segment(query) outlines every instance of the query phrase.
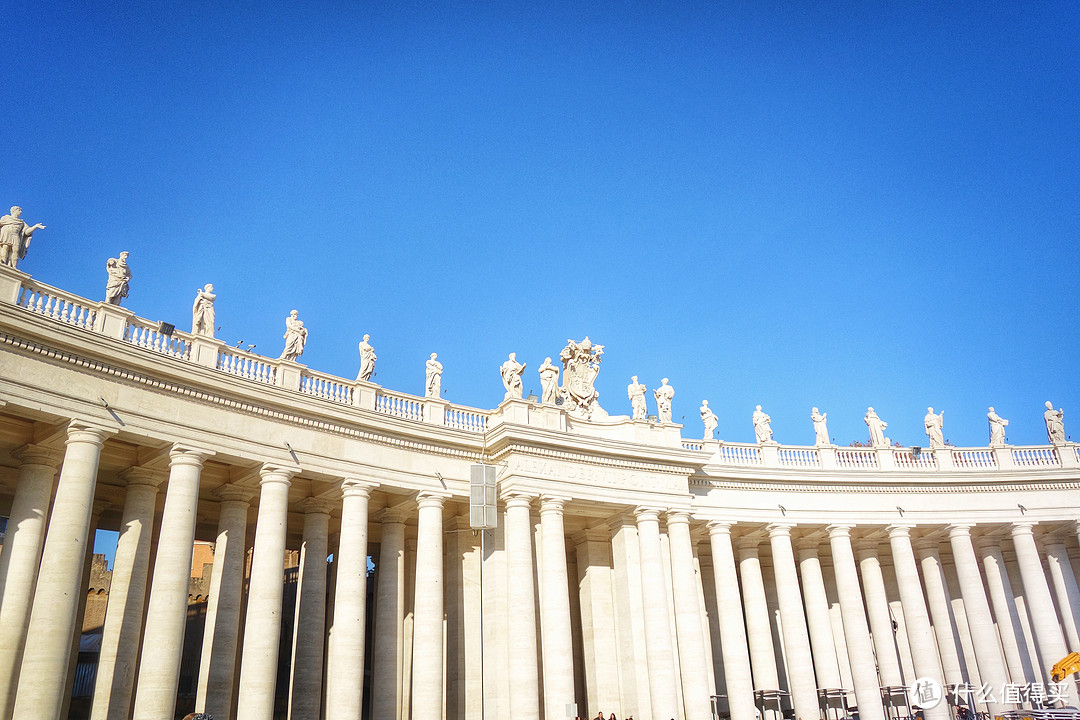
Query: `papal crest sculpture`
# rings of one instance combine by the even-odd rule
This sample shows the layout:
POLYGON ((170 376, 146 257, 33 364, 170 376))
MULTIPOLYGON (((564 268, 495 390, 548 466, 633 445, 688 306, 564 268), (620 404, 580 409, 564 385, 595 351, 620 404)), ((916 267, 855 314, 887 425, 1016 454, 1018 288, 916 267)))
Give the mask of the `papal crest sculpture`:
POLYGON ((604 346, 598 344, 594 345, 587 336, 579 344, 569 339, 567 346, 560 352, 560 359, 563 365, 563 382, 561 390, 565 410, 572 415, 586 420, 605 418, 609 415, 600 407, 597 401, 599 393, 594 387, 604 346))

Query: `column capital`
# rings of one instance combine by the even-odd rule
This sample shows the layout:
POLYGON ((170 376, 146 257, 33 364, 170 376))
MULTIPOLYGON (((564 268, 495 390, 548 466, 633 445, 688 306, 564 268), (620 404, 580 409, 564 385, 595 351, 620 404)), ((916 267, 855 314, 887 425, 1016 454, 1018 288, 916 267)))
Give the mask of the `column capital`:
POLYGON ((529 492, 511 490, 501 495, 501 499, 506 509, 512 508, 519 508, 523 507, 531 509, 532 503, 538 496, 529 492))
POLYGON ((897 538, 907 538, 910 543, 911 535, 911 531, 915 526, 914 524, 896 523, 886 527, 890 539, 897 538))
POLYGON ((95 520, 99 518, 102 513, 112 507, 112 503, 110 500, 102 499, 94 499, 92 506, 92 518, 95 520))
POLYGON ((817 557, 821 543, 821 540, 817 538, 800 538, 795 541, 795 545, 799 552, 801 558, 806 557, 817 557))
POLYGON ((587 528, 574 534, 571 538, 575 546, 579 546, 585 543, 596 542, 602 543, 606 545, 611 543, 611 538, 610 530, 606 530, 602 528, 587 528))
POLYGON ((661 508, 653 506, 636 506, 633 511, 635 517, 638 523, 651 521, 655 522, 659 522, 659 516, 663 511, 661 508))
POLYGON ((445 501, 450 497, 449 493, 430 491, 424 491, 420 492, 417 496, 418 509, 431 508, 437 508, 441 509, 444 505, 445 501))
POLYGON ((372 482, 350 477, 340 480, 340 490, 343 497, 355 497, 359 496, 366 497, 370 497, 371 492, 378 487, 377 483, 372 482))
POLYGON ((958 537, 970 537, 973 524, 967 523, 954 523, 948 525, 947 528, 950 539, 958 537))
POLYGON ((571 499, 565 496, 551 495, 544 494, 540 496, 540 511, 541 515, 548 513, 557 513, 561 515, 564 509, 565 503, 571 499))
POLYGON ((770 538, 777 537, 790 537, 792 529, 796 527, 796 523, 790 522, 778 522, 774 523, 771 523, 766 526, 770 538))
POLYGON ((1016 537, 1026 535, 1033 536, 1034 532, 1034 526, 1038 524, 1036 521, 1024 520, 1026 521, 1015 521, 1011 523, 1011 536, 1016 537))
POLYGON ((20 461, 20 466, 33 465, 44 466, 56 471, 60 466, 63 455, 58 450, 30 443, 21 446, 12 451, 11 455, 20 461))
POLYGON ((115 434, 115 430, 107 429, 92 423, 76 419, 71 421, 68 425, 67 430, 67 437, 65 443, 79 442, 90 443, 101 447, 106 439, 115 434))
POLYGON ((210 492, 222 502, 241 502, 248 505, 256 493, 249 488, 234 484, 222 484, 210 492))
POLYGON ((828 526, 827 529, 830 539, 835 538, 846 538, 850 539, 851 530, 856 526, 853 524, 834 524, 828 526))
POLYGON ((925 537, 914 540, 913 545, 914 550, 921 556, 924 556, 932 552, 936 554, 939 550, 940 540, 933 538, 925 537))
POLYGON ((400 524, 404 524, 411 512, 411 508, 402 507, 403 504, 393 506, 389 506, 382 509, 375 514, 374 519, 379 522, 385 524, 389 524, 393 523, 400 524))
POLYGON ((166 476, 163 472, 140 466, 132 466, 118 473, 118 477, 124 481, 127 487, 142 486, 146 486, 150 487, 156 491, 161 484, 166 480, 166 476))
POLYGON ((287 485, 291 484, 292 477, 298 473, 298 469, 294 468, 288 468, 269 463, 265 463, 259 468, 260 481, 260 485, 276 482, 283 483, 287 485))
POLYGON ((722 520, 717 520, 716 519, 708 521, 707 525, 710 535, 731 535, 731 530, 736 523, 734 521, 722 520))
POLYGON ((301 501, 295 506, 306 514, 322 514, 329 515, 337 504, 333 501, 325 498, 309 497, 301 501))
POLYGON ((170 463, 169 464, 170 468, 180 465, 187 465, 201 468, 206 460, 214 455, 214 451, 198 448, 176 443, 171 448, 169 452, 170 463))
POLYGON ((761 543, 762 539, 756 535, 740 536, 736 541, 736 546, 741 551, 747 551, 752 550, 756 553, 761 543))

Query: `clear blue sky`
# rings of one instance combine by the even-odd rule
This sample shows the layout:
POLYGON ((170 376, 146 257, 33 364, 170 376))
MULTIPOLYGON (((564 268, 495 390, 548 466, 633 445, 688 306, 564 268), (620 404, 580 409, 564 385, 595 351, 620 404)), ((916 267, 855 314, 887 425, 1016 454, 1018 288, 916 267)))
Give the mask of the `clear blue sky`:
POLYGON ((988 404, 1010 419, 1010 442, 1043 443, 1042 402, 1065 407, 1066 430, 1079 436, 1077 237, 1080 233, 1080 4, 1062 3, 804 3, 755 1, 703 3, 234 3, 15 3, 5 7, 1 66, 7 90, 0 204, 21 204, 27 221, 44 223, 22 268, 41 281, 99 300, 103 296, 105 259, 128 249, 134 274, 128 306, 140 316, 188 328, 195 289, 208 281, 216 286, 219 337, 277 357, 286 315, 295 307, 311 332, 304 363, 351 380, 358 367, 356 344, 366 331, 379 354, 377 383, 419 395, 429 352, 440 353, 447 400, 494 408, 504 393, 496 370, 511 350, 528 363, 525 388, 539 391, 538 365, 584 335, 607 347, 597 388, 609 413, 628 413, 625 386, 634 373, 652 389, 669 376, 686 437, 700 437, 698 406, 705 397, 720 416, 719 438, 752 442, 751 411, 762 403, 780 443, 811 444, 810 406, 828 412, 831 434, 841 446, 867 437, 862 414, 873 404, 896 441, 926 446, 921 420, 929 404, 945 411, 945 436, 958 446, 986 444, 988 404))

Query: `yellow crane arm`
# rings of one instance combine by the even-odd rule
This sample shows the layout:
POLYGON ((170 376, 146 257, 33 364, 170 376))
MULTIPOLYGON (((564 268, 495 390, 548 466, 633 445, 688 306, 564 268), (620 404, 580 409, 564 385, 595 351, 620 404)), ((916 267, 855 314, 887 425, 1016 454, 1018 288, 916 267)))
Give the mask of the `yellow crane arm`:
POLYGON ((1080 653, 1075 652, 1071 652, 1057 663, 1051 669, 1051 675, 1054 682, 1059 682, 1073 673, 1080 671, 1080 653))

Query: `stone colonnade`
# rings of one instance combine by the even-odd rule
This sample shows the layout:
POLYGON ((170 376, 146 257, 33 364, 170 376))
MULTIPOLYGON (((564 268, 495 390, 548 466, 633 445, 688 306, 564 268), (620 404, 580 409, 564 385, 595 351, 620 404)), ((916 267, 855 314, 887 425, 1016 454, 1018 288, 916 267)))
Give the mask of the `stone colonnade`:
MULTIPOLYGON (((646 720, 709 720, 711 695, 727 696, 718 706, 734 720, 755 720, 755 705, 776 717, 789 707, 799 719, 818 717, 844 694, 865 720, 913 714, 908 700, 895 690, 925 677, 943 687, 990 686, 992 695, 974 699, 975 709, 997 714, 1027 703, 1005 695, 1004 686, 1050 683, 1048 668, 1077 643, 1080 592, 1068 547, 1076 545, 1075 527, 1045 529, 1021 516, 1010 522, 953 525, 734 522, 713 509, 612 505, 606 517, 572 499, 516 487, 503 492, 499 528, 472 533, 457 498, 444 491, 424 491, 371 512, 373 495, 390 489, 362 477, 341 478, 334 492, 297 501, 289 496, 298 469, 264 464, 255 482, 224 484, 201 499, 219 503, 215 561, 201 654, 195 709, 223 718, 273 719, 283 663, 289 667, 285 713, 292 719, 562 719, 574 706, 583 718, 599 711, 646 720), (281 653, 282 575, 290 511, 302 513, 301 567, 290 654, 281 653), (584 529, 568 528, 568 514, 580 508, 590 514, 584 529), (376 566, 373 603, 368 598, 369 555, 376 566), (331 516, 340 516, 340 532, 331 538, 331 516), (248 509, 257 501, 257 515, 250 529, 248 509), (245 578, 245 555, 251 550, 250 575, 245 578), (377 525, 378 549, 367 537, 377 525)), ((28 445, 12 454, 21 463, 0 565, 0 720, 63 717, 95 498, 99 456, 111 433, 87 423, 71 422, 63 451, 28 445)), ((173 716, 184 639, 192 545, 197 529, 201 473, 213 451, 176 443, 157 467, 133 467, 123 473, 123 516, 92 707, 94 719, 158 720, 173 716), (155 518, 155 499, 163 494, 163 512, 155 518)), ((949 706, 944 702, 925 711, 926 720, 945 720, 949 706)), ((1076 705, 1076 687, 1071 679, 1057 691, 1076 705)))

